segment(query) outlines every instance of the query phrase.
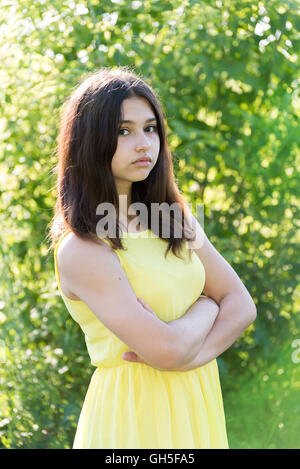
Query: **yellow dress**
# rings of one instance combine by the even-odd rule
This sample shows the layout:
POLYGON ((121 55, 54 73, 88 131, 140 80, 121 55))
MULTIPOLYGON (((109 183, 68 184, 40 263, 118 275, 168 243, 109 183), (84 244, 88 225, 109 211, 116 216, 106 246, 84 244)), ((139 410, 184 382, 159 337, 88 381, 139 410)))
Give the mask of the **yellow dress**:
MULTIPOLYGON (((55 276, 61 296, 71 316, 80 326, 85 336, 87 348, 92 364, 96 367, 90 382, 80 415, 72 449, 227 449, 228 445, 222 396, 216 359, 201 367, 187 371, 161 371, 143 363, 124 361, 122 354, 131 349, 108 329, 81 300, 72 300, 65 296, 61 289, 56 256, 58 245, 70 231, 61 236, 54 249, 55 276)), ((136 297, 142 297, 150 306, 161 320, 168 322, 182 316, 196 300, 202 292, 205 282, 205 273, 204 266, 194 251, 189 263, 186 243, 184 247, 184 261, 175 256, 171 251, 164 257, 167 243, 154 235, 149 229, 136 233, 123 233, 122 241, 127 250, 116 250, 121 264, 128 278, 136 297)))

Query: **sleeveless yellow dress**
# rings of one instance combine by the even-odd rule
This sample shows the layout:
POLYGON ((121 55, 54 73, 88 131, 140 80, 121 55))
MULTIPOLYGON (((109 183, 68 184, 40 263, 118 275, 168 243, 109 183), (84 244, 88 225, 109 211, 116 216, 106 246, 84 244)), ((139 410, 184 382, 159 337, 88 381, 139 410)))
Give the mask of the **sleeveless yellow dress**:
MULTIPOLYGON (((57 250, 61 241, 70 231, 61 236, 54 249, 55 272, 57 284, 63 300, 71 316, 79 325, 84 333, 91 364, 96 367, 90 382, 80 415, 72 449, 227 449, 228 445, 222 396, 216 359, 201 367, 187 371, 161 371, 143 363, 124 361, 122 354, 131 349, 105 326, 82 300, 73 300, 65 296, 61 288, 57 263, 57 250)), ((193 250, 191 263, 188 259, 188 249, 184 243, 184 260, 179 259, 171 251, 164 257, 167 243, 148 230, 144 231, 123 233, 122 241, 127 250, 115 250, 136 296, 144 299, 155 312, 160 319, 166 322, 177 319, 183 315, 201 294, 205 283, 205 268, 197 255, 193 250)))

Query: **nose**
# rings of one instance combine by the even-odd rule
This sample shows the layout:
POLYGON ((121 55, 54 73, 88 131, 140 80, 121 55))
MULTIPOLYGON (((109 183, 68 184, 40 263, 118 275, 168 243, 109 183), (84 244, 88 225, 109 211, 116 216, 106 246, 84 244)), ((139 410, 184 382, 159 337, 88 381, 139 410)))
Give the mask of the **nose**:
POLYGON ((138 151, 144 149, 142 150, 149 149, 151 146, 150 141, 143 131, 138 135, 136 143, 136 150, 138 151))

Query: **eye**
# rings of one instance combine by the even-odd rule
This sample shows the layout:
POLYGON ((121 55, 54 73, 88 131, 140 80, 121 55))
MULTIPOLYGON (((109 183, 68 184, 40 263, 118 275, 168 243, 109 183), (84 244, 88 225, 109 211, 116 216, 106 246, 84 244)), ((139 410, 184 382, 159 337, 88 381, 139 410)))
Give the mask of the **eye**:
POLYGON ((124 131, 128 131, 129 130, 124 128, 119 130, 120 135, 125 135, 120 132, 124 131))
MULTIPOLYGON (((155 125, 149 125, 151 126, 147 126, 146 129, 153 128, 153 131, 149 133, 151 133, 157 132, 157 126, 155 125)), ((124 134, 120 132, 126 131, 129 131, 129 129, 125 128, 123 128, 119 130, 119 134, 123 136, 127 136, 124 134)))
POLYGON ((152 125, 147 127, 148 128, 153 128, 154 129, 153 132, 150 133, 152 133, 157 131, 157 126, 156 125, 152 125))

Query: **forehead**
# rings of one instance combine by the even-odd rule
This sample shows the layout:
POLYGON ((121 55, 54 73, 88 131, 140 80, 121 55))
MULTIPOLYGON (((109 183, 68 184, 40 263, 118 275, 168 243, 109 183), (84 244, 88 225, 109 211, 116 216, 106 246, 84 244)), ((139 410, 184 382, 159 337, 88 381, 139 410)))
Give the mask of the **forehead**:
POLYGON ((155 115, 150 104, 147 99, 140 97, 133 97, 124 100, 122 104, 121 114, 123 119, 133 120, 135 121, 139 117, 146 119, 153 117, 155 117, 155 115))

